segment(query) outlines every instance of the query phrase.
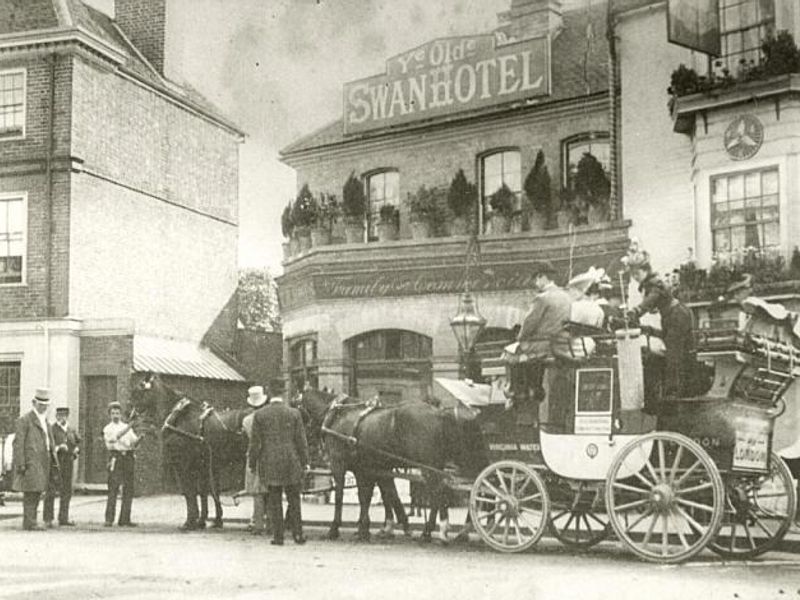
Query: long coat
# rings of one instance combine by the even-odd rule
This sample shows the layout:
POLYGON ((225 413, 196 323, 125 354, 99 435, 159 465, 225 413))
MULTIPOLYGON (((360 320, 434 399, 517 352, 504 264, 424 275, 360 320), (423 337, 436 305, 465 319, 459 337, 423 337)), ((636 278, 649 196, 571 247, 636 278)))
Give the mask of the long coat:
POLYGON ((281 401, 274 401, 254 413, 252 433, 249 446, 249 468, 258 470, 261 483, 268 486, 282 486, 299 485, 302 481, 304 467, 308 462, 308 450, 305 432, 300 412, 281 401))
MULTIPOLYGON (((252 470, 249 468, 250 460, 250 445, 248 445, 247 459, 246 461, 247 465, 245 472, 245 491, 250 494, 263 494, 267 492, 267 487, 261 483, 261 479, 259 476, 258 469, 252 470)), ((255 413, 251 413, 244 418, 242 425, 243 429, 249 440, 252 440, 252 432, 254 416, 255 413)))
POLYGON ((530 310, 524 319, 518 337, 522 351, 531 356, 540 357, 551 355, 551 343, 564 336, 564 323, 570 319, 570 309, 572 301, 568 293, 555 285, 550 285, 533 299, 530 310))
POLYGON ((52 433, 52 428, 48 423, 47 432, 43 430, 34 409, 17 419, 13 447, 13 462, 14 468, 13 489, 19 492, 43 492, 47 491, 51 475, 51 466, 56 464, 55 445, 52 433), (45 435, 50 438, 50 453, 48 453, 45 435))

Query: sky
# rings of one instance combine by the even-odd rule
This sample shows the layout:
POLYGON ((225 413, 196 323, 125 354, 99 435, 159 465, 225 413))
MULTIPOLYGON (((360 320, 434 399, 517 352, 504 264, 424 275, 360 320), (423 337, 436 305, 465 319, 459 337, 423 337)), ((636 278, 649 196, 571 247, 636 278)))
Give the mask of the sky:
MULTIPOLYGON (((488 32, 496 26, 496 12, 508 9, 511 0, 171 0, 168 27, 172 51, 168 58, 177 74, 208 98, 245 131, 248 136, 240 151, 240 266, 265 266, 274 274, 280 274, 281 250, 280 214, 287 201, 296 193, 296 179, 294 171, 278 161, 278 151, 293 141, 340 117, 343 83, 382 72, 387 58, 437 37, 488 32)), ((84 0, 90 4, 113 15, 113 0, 84 0)))

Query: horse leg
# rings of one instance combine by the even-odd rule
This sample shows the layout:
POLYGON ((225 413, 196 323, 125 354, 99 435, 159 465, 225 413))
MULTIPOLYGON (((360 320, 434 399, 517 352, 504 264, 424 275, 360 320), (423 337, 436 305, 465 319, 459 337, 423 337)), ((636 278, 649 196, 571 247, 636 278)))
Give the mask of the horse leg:
POLYGON ((342 520, 343 499, 345 479, 345 470, 338 465, 332 468, 332 475, 334 482, 334 495, 335 499, 334 516, 328 535, 328 540, 334 540, 339 538, 339 530, 342 520))
POLYGON ((370 477, 356 475, 360 510, 357 537, 362 541, 369 541, 370 537, 370 518, 369 513, 373 491, 374 491, 375 483, 374 479, 370 477))
POLYGON ((405 509, 397 491, 394 479, 379 480, 379 484, 385 505, 389 507, 387 511, 387 520, 392 520, 392 512, 395 519, 402 527, 405 536, 410 536, 410 524, 405 509))
POLYGON ((223 528, 223 509, 221 504, 219 491, 220 487, 221 477, 220 469, 217 461, 213 461, 213 456, 211 457, 210 480, 210 488, 215 510, 215 518, 212 527, 215 528, 223 528))
POLYGON ((444 494, 440 493, 438 497, 439 505, 439 515, 440 519, 439 528, 439 539, 445 544, 449 544, 448 534, 449 528, 449 514, 448 507, 444 501, 444 494))
POLYGON ((201 489, 199 495, 200 507, 200 511, 197 526, 198 524, 198 528, 203 529, 206 527, 206 522, 208 518, 208 496, 205 489, 201 489))

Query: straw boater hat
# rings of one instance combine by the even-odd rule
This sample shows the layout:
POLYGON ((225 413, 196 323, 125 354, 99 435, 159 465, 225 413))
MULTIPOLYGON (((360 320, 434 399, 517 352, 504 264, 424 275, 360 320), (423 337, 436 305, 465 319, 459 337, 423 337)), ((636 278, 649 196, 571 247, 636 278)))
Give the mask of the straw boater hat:
POLYGON ((261 386, 253 386, 248 389, 248 394, 247 401, 248 405, 254 408, 258 408, 262 406, 266 403, 268 399, 264 392, 264 388, 261 386))
POLYGON ((50 393, 49 389, 45 388, 36 388, 34 396, 34 399, 38 402, 42 404, 50 404, 50 393))

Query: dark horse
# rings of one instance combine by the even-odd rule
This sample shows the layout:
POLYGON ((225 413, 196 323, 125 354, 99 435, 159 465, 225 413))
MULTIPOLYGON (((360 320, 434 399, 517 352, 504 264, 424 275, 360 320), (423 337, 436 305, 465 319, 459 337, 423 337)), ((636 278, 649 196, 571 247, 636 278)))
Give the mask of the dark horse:
POLYGON ((222 465, 244 466, 247 444, 242 432, 242 420, 253 409, 234 409, 219 413, 210 405, 196 401, 170 387, 157 375, 148 373, 134 389, 133 396, 134 409, 145 418, 154 420, 161 425, 163 460, 173 474, 186 501, 187 515, 182 530, 204 529, 208 515, 208 494, 212 496, 215 507, 214 527, 222 527, 223 513, 219 495, 222 465), (198 496, 201 502, 198 511, 198 496))
POLYGON ((378 484, 383 492, 389 492, 389 487, 396 492, 390 472, 394 468, 408 467, 421 469, 433 503, 423 533, 423 539, 429 539, 435 527, 437 513, 444 514, 448 498, 445 469, 448 463, 456 463, 464 476, 475 477, 488 463, 488 450, 473 412, 469 408, 440 409, 423 402, 411 402, 389 407, 372 406, 344 397, 333 398, 320 392, 308 391, 303 394, 302 405, 322 431, 335 487, 335 514, 329 533, 330 538, 337 538, 342 516, 344 477, 347 470, 355 474, 360 504, 359 535, 363 540, 369 537, 369 510, 374 486, 378 484))

